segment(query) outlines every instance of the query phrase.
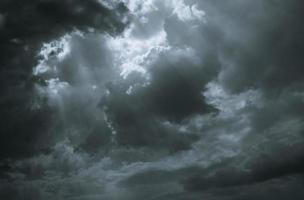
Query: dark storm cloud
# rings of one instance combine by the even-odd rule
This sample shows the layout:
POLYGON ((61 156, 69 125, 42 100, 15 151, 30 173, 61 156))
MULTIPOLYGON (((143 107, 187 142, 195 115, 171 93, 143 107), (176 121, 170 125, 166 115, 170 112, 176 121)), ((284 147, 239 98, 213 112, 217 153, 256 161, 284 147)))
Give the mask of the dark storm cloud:
POLYGON ((239 187, 235 187, 215 189, 211 189, 207 191, 203 192, 197 192, 193 191, 189 192, 184 192, 162 195, 156 198, 151 198, 154 199, 162 200, 191 199, 195 200, 200 199, 205 199, 216 200, 221 199, 221 200, 250 199, 260 199, 264 200, 275 199, 283 200, 291 198, 296 199, 303 199, 303 192, 301 192, 303 188, 302 177, 299 175, 297 176, 284 177, 284 178, 256 184, 239 187))
MULTIPOLYGON (((303 173, 304 160, 303 153, 303 147, 294 145, 296 146, 283 147, 279 147, 279 149, 267 155, 258 155, 244 166, 240 164, 245 158, 241 156, 239 159, 231 160, 231 159, 217 165, 198 172, 190 178, 182 181, 183 184, 186 190, 193 191, 203 191, 214 188, 239 187, 258 183, 262 183, 271 180, 284 178, 286 176, 291 176, 303 173)), ((248 156, 251 154, 247 154, 243 156, 248 156)))
POLYGON ((161 62, 156 62, 154 67, 151 68, 151 84, 147 87, 148 98, 151 102, 153 109, 157 114, 166 118, 172 121, 179 121, 193 114, 198 114, 212 112, 214 108, 206 103, 202 92, 205 88, 206 83, 210 81, 217 72, 218 64, 217 62, 196 63, 190 60, 192 58, 179 58, 176 60, 170 61, 170 54, 168 61, 165 54, 160 57, 161 62))
POLYGON ((114 10, 110 10, 94 0, 84 1, 63 1, 35 0, 17 1, 5 0, 0 2, 0 42, 1 54, 0 58, 1 74, 1 98, 0 102, 1 112, 1 148, 0 152, 1 157, 20 156, 32 154, 34 150, 47 147, 46 136, 47 131, 48 121, 53 118, 53 112, 45 105, 39 110, 32 110, 31 106, 34 100, 33 85, 36 81, 32 76, 32 68, 37 63, 36 54, 42 43, 49 41, 65 34, 75 29, 86 31, 90 28, 103 32, 104 31, 115 34, 122 31, 125 24, 121 21, 126 9, 121 3, 114 10))
POLYGON ((105 44, 105 37, 91 32, 84 37, 73 33, 68 43, 69 53, 60 62, 50 59, 49 63, 52 65, 52 61, 56 64, 57 70, 44 73, 40 77, 50 80, 57 77, 60 81, 59 83, 65 83, 67 87, 61 91, 59 95, 52 92, 48 85, 40 88, 44 93, 41 95, 47 97, 56 117, 49 121, 50 126, 49 130, 55 137, 55 143, 63 139, 67 138, 71 140, 75 146, 81 146, 81 148, 93 153, 103 149, 111 143, 111 130, 104 118, 104 113, 98 106, 100 99, 105 93, 105 88, 104 84, 113 79, 117 78, 116 72, 113 66, 111 53, 105 44))
POLYGON ((279 92, 286 87, 303 85, 302 76, 303 78, 303 61, 301 58, 301 52, 303 52, 303 34, 304 30, 302 24, 303 13, 302 10, 304 6, 303 2, 296 0, 285 2, 277 0, 271 1, 240 2, 236 3, 215 1, 206 3, 207 7, 210 6, 210 20, 221 27, 220 29, 225 36, 226 41, 224 41, 226 47, 221 50, 226 51, 224 61, 227 63, 220 75, 220 79, 226 88, 234 92, 238 92, 243 91, 249 88, 259 88, 271 93, 279 92))
POLYGON ((105 108, 111 122, 117 132, 117 138, 119 143, 126 145, 146 146, 163 147, 169 148, 171 151, 187 149, 191 143, 198 138, 191 133, 179 133, 178 127, 183 120, 196 114, 216 112, 216 109, 207 104, 202 93, 206 84, 213 76, 216 73, 217 65, 213 63, 196 63, 192 60, 182 55, 168 55, 164 53, 151 67, 149 71, 150 78, 149 83, 145 85, 145 80, 140 81, 140 75, 131 75, 127 79, 128 84, 109 85, 109 96, 102 100, 100 106, 105 108), (130 86, 133 87, 131 93, 126 92, 130 86), (172 127, 168 127, 165 123, 174 123, 172 127), (173 127, 176 122, 177 128, 173 127))
MULTIPOLYGON (((284 124, 284 122, 292 120, 297 120, 303 123, 304 110, 303 101, 303 97, 297 93, 292 91, 285 90, 281 92, 281 94, 274 97, 269 97, 264 99, 263 105, 259 108, 252 110, 251 116, 253 131, 259 134, 268 129, 274 126, 279 126, 280 124, 284 124)), ((297 126, 288 127, 289 130, 293 130, 292 129, 297 126)), ((300 90, 300 88, 296 88, 300 90)))
MULTIPOLYGON (((242 155, 232 159, 228 162, 220 162, 217 167, 208 167, 200 170, 194 175, 168 171, 148 171, 134 175, 123 182, 124 186, 136 187, 136 185, 149 184, 158 184, 178 181, 180 177, 194 176, 181 182, 189 192, 185 196, 190 198, 193 190, 203 191, 209 193, 210 188, 220 188, 219 190, 227 190, 222 188, 233 188, 237 190, 243 187, 255 187, 260 184, 271 185, 263 187, 276 187, 276 180, 283 180, 287 177, 303 173, 303 127, 303 75, 301 54, 303 46, 303 29, 301 25, 303 3, 299 1, 284 2, 280 1, 230 2, 214 1, 204 1, 200 2, 206 12, 209 25, 202 25, 202 29, 195 29, 209 39, 209 43, 198 40, 199 36, 194 32, 189 31, 188 26, 172 16, 166 20, 165 27, 169 43, 175 46, 182 46, 186 44, 196 49, 201 49, 200 53, 206 51, 212 55, 217 52, 217 58, 222 67, 218 77, 219 83, 229 92, 238 95, 251 89, 258 91, 262 98, 240 112, 234 112, 228 123, 218 124, 227 134, 237 131, 229 128, 229 123, 235 123, 235 115, 245 114, 248 121, 249 133, 244 142, 242 147, 244 151, 242 155), (206 43, 205 49, 198 46, 206 43)), ((232 196, 225 194, 221 197, 205 196, 211 199, 225 198, 230 199, 243 196, 236 191, 232 196)), ((288 185, 284 185, 284 196, 288 195, 291 190, 288 185)), ((264 191, 260 198, 276 198, 271 195, 264 191)), ((293 194, 295 198, 300 198, 304 194, 298 191, 293 194)), ((252 198, 256 195, 250 194, 245 194, 246 198, 252 198)), ((199 195, 193 195, 193 199, 200 199, 199 195)), ((299 183, 296 187, 300 188, 304 186, 299 183)), ((159 101, 156 105, 162 105, 159 101)))
MULTIPOLYGON (((242 163, 246 158, 243 157, 253 156, 246 152, 242 157, 223 160, 206 168, 204 168, 197 166, 187 167, 175 170, 160 170, 154 169, 140 172, 121 181, 120 186, 128 188, 132 191, 139 187, 150 187, 152 188, 156 186, 169 188, 177 185, 184 187, 184 191, 189 193, 188 195, 197 193, 199 195, 209 194, 222 196, 222 198, 231 196, 254 195, 250 193, 244 194, 239 191, 243 188, 254 188, 259 185, 265 185, 262 187, 281 187, 275 184, 276 181, 283 181, 292 177, 297 177, 301 179, 303 171, 303 147, 299 146, 293 146, 291 147, 279 147, 275 154, 269 155, 259 155, 244 165, 242 163), (232 192, 224 192, 229 190, 232 192)), ((304 186, 301 181, 296 184, 298 188, 303 188, 304 186)), ((304 195, 302 192, 297 192, 300 197, 304 195)), ((269 195, 265 191, 260 196, 269 195)), ((162 196, 163 191, 159 190, 159 196, 162 196)), ((140 196, 145 193, 143 188, 142 193, 138 192, 140 196)), ((288 193, 288 190, 285 185, 286 193, 288 193)))
MULTIPOLYGON (((284 2, 280 1, 235 2, 205 1, 201 3, 205 8, 210 20, 208 21, 218 25, 218 30, 222 36, 218 42, 221 46, 220 50, 222 69, 218 78, 221 85, 229 92, 239 94, 250 89, 256 89, 263 97, 257 102, 257 106, 251 106, 244 110, 250 121, 250 132, 243 144, 244 149, 255 148, 255 156, 246 151, 244 157, 236 158, 232 164, 222 164, 222 169, 217 172, 217 170, 205 175, 198 174, 196 178, 190 179, 186 185, 190 188, 196 188, 200 190, 216 187, 230 187, 251 184, 277 178, 288 175, 303 173, 303 151, 300 147, 303 143, 303 98, 302 94, 303 88, 303 75, 301 54, 303 46, 303 29, 301 25, 303 3, 299 1, 284 2), (238 163, 248 163, 247 168, 242 171, 242 167, 238 163), (266 145, 262 140, 267 140, 266 145), (298 138, 293 141, 293 137, 298 138)), ((221 127, 228 132, 227 126, 221 127)))
MULTIPOLYGON (((3 85, 5 97, 15 100, 10 109, 4 110, 5 116, 11 115, 9 122, 0 127, 6 131, 2 149, 6 150, 8 155, 20 155, 20 147, 30 154, 35 148, 50 147, 45 133, 37 134, 50 125, 46 120, 51 121, 53 135, 59 136, 53 146, 33 157, 15 162, 8 160, 0 165, 4 172, 0 176, 12 181, 0 180, 0 198, 20 199, 24 196, 29 199, 112 199, 116 200, 151 199, 195 199, 225 200, 246 199, 303 199, 304 139, 303 72, 301 54, 303 47, 303 29, 301 24, 303 4, 300 0, 282 1, 278 0, 234 1, 207 0, 201 1, 190 0, 146 1, 125 1, 130 8, 134 20, 125 32, 117 38, 99 37, 94 34, 72 36, 71 51, 64 59, 57 63, 58 70, 56 76, 60 77, 60 83, 69 83, 62 94, 46 97, 46 104, 50 102, 56 106, 50 108, 42 104, 42 110, 26 112, 23 108, 16 114, 16 105, 25 108, 32 96, 31 92, 26 96, 21 92, 19 100, 7 85, 3 85), (121 62, 129 67, 142 64, 145 73, 133 72, 122 78, 116 65, 121 62), (199 14, 197 9, 206 11, 206 19, 199 14), (16 133, 29 132, 33 128, 31 134, 16 136, 16 133), (121 54, 114 56, 117 46, 121 54), (36 126, 38 120, 42 127, 36 126), (11 126, 10 132, 5 128, 11 126)), ((28 78, 33 61, 28 59, 42 40, 48 41, 76 27, 82 30, 91 27, 118 33, 124 25, 118 21, 111 23, 108 18, 118 19, 123 7, 117 8, 117 14, 92 2, 68 1, 60 2, 65 6, 50 15, 50 10, 58 7, 59 1, 24 1, 20 14, 28 19, 37 14, 41 20, 33 18, 33 27, 19 26, 28 31, 8 36, 8 29, 17 30, 17 23, 8 11, 0 10, 0 31, 5 30, 2 37, 12 37, 6 42, 9 55, 18 55, 19 61, 7 55, 3 63, 16 68, 23 59, 28 62, 28 71, 21 73, 17 70, 11 72, 28 78), (35 32, 41 21, 41 31, 48 36, 43 36, 35 32), (56 25, 61 17, 67 20, 56 25), (49 33, 49 24, 55 31, 49 33), (99 17, 100 13, 108 17, 99 17), (25 33, 34 33, 32 37, 25 33)), ((14 76, 10 83, 23 83, 25 79, 14 76)), ((31 91, 31 81, 29 87, 21 87, 21 91, 31 91)), ((47 78, 54 76, 47 73, 38 78, 47 78)), ((13 13, 17 13, 17 7, 10 7, 13 13)), ((4 73, 3 78, 6 83, 8 73, 4 73)), ((3 101, 3 108, 8 106, 7 101, 3 101)), ((4 1, 6 6, 10 5, 9 1, 4 1)))
POLYGON ((12 62, 18 62, 18 58, 19 56, 12 58, 12 56, 16 56, 18 52, 22 55, 27 44, 30 48, 36 47, 32 45, 40 45, 40 41, 46 41, 60 36, 68 31, 75 29, 87 30, 89 28, 95 28, 102 31, 121 32, 124 26, 120 19, 119 15, 121 15, 126 11, 122 5, 118 8, 119 14, 106 8, 96 1, 92 0, 83 2, 81 1, 59 1, 39 0, 31 1, 27 0, 22 2, 18 1, 11 1, 5 0, 1 2, 1 7, 0 11, 5 17, 5 24, 4 24, 0 34, 2 48, 6 49, 1 56, 1 66, 4 67, 12 62))
MULTIPOLYGON (((223 30, 227 37, 236 37, 231 34, 239 34, 239 41, 228 40, 228 56, 223 59, 227 64, 220 73, 219 78, 223 86, 227 88, 229 91, 238 93, 252 88, 260 90, 263 98, 258 107, 250 109, 246 112, 250 113, 251 126, 252 130, 245 145, 252 146, 259 146, 260 140, 264 137, 268 139, 267 158, 251 158, 259 164, 253 164, 251 171, 246 175, 236 175, 229 177, 230 170, 223 174, 229 175, 226 178, 221 174, 216 184, 225 185, 225 181, 228 181, 227 185, 240 184, 244 184, 257 181, 261 181, 286 175, 296 173, 304 173, 301 169, 303 165, 303 151, 292 144, 292 135, 297 135, 299 144, 302 145, 303 131, 303 98, 300 94, 303 90, 303 62, 300 55, 303 50, 303 34, 304 30, 301 25, 303 3, 299 1, 281 2, 283 1, 259 1, 252 3, 240 3, 243 9, 235 9, 235 5, 229 3, 224 6, 220 6, 219 2, 210 3, 217 8, 225 8, 225 12, 221 12, 223 16, 232 16, 232 18, 226 18, 228 23, 237 24, 238 28, 230 30, 229 28, 223 30), (290 146, 286 146, 279 142, 283 140, 290 141, 290 146), (236 19, 237 13, 243 13, 244 17, 240 20, 236 19), (289 125, 286 122, 294 120, 298 122, 289 125), (256 137, 260 139, 251 140, 256 137)), ((209 180, 205 182, 208 186, 212 185, 209 180)), ((203 184, 195 183, 198 187, 203 184)), ((239 173, 238 168, 235 173, 239 173)))

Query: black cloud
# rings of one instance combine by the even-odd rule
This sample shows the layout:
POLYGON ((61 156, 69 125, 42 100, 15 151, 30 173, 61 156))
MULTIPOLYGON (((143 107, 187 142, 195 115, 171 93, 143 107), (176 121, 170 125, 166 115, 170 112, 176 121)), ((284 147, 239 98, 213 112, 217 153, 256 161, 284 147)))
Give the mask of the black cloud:
POLYGON ((2 20, 0 34, 0 47, 2 52, 0 57, 1 75, 1 120, 1 148, 0 152, 2 158, 14 156, 19 156, 30 155, 35 151, 42 148, 47 148, 47 134, 40 134, 44 132, 47 133, 47 122, 53 118, 53 113, 46 104, 41 110, 32 110, 31 108, 34 97, 33 84, 40 81, 38 78, 32 76, 32 68, 37 63, 36 59, 36 55, 42 43, 49 41, 77 29, 82 31, 86 31, 90 28, 103 32, 105 31, 114 34, 122 31, 125 25, 121 20, 123 14, 127 11, 123 4, 119 4, 115 10, 110 10, 94 0, 84 1, 50 1, 46 0, 24 1, 13 1, 5 0, 0 2, 0 11, 2 20))
POLYGON ((149 71, 150 78, 149 83, 145 86, 145 81, 136 73, 127 78, 126 84, 110 84, 108 87, 110 93, 108 97, 102 99, 100 106, 106 109, 106 112, 110 118, 112 124, 117 131, 117 138, 119 143, 126 145, 161 147, 169 148, 171 151, 187 149, 191 143, 198 138, 194 133, 179 133, 178 128, 168 128, 164 123, 166 122, 179 125, 184 120, 191 116, 198 114, 211 113, 215 113, 216 109, 207 103, 202 93, 206 84, 214 75, 218 68, 217 63, 202 63, 196 64, 188 58, 181 56, 175 60, 167 60, 165 56, 171 56, 164 54, 153 65, 149 71), (130 95, 126 92, 130 86, 134 87, 130 95))

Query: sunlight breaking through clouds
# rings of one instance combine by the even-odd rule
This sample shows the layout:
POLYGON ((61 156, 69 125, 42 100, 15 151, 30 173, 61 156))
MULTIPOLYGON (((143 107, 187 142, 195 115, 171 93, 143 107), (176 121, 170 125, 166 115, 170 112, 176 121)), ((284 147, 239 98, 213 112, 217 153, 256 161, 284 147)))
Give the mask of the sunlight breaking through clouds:
POLYGON ((302 178, 303 170, 304 117, 302 68, 301 53, 303 49, 302 4, 299 0, 285 1, 276 0, 238 1, 201 0, 62 0, 44 1, 38 0, 19 2, 6 0, 0 3, 0 38, 3 50, 0 63, 3 68, 0 80, 3 86, 1 105, 4 114, 0 131, 2 135, 0 167, 0 199, 66 200, 124 200, 151 199, 155 200, 188 199, 198 200, 239 199, 283 200, 292 196, 296 200, 304 199, 302 178), (25 26, 30 21, 33 28, 25 26))

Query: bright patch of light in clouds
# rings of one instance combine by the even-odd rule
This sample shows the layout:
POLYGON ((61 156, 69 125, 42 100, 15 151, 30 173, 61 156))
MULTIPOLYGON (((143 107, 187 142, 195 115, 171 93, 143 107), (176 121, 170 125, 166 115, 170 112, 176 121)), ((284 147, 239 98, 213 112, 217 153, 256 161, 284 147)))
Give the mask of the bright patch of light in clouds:
POLYGON ((51 79, 46 81, 48 86, 49 87, 47 87, 50 93, 56 95, 58 95, 59 92, 64 89, 69 85, 67 82, 62 82, 57 78, 53 79, 51 79))
POLYGON ((131 71, 137 71, 143 73, 147 72, 145 68, 153 59, 153 53, 159 53, 169 48, 167 44, 166 36, 166 32, 162 31, 150 38, 146 39, 136 38, 132 36, 130 32, 132 28, 126 32, 122 37, 109 38, 108 44, 110 48, 114 53, 115 57, 115 62, 121 70, 121 76, 126 77, 131 71))
POLYGON ((71 34, 70 36, 69 34, 62 37, 58 40, 53 41, 49 43, 44 43, 42 48, 41 49, 40 53, 39 51, 39 56, 42 56, 43 60, 48 60, 50 57, 55 56, 60 61, 70 52, 70 48, 69 41, 71 38, 71 34))
POLYGON ((44 43, 42 46, 38 55, 38 56, 42 58, 38 61, 38 65, 33 69, 33 74, 36 75, 43 75, 44 73, 51 72, 56 72, 56 64, 57 62, 61 62, 70 52, 71 51, 69 41, 70 43, 71 35, 68 34, 64 36, 57 40, 55 40, 49 43, 44 43))
POLYGON ((189 21, 196 20, 204 22, 206 22, 206 13, 202 10, 199 9, 196 4, 194 5, 185 5, 184 1, 179 0, 177 1, 171 1, 170 7, 171 6, 173 10, 173 14, 177 15, 180 20, 185 21, 189 21))
POLYGON ((124 0, 126 4, 131 11, 132 15, 139 19, 139 23, 146 24, 145 26, 150 26, 149 21, 149 14, 156 12, 166 13, 163 17, 163 19, 158 22, 162 28, 150 37, 138 37, 133 33, 137 26, 135 23, 131 23, 128 29, 119 37, 109 38, 108 45, 115 55, 115 62, 121 70, 121 76, 126 77, 131 71, 137 71, 145 74, 147 66, 157 58, 160 53, 168 50, 171 48, 167 40, 167 34, 163 26, 165 22, 165 17, 168 17, 172 15, 176 15, 180 21, 188 21, 197 20, 201 22, 205 22, 205 12, 197 7, 197 5, 186 5, 183 0, 169 1, 150 0, 146 1, 130 0, 124 0))

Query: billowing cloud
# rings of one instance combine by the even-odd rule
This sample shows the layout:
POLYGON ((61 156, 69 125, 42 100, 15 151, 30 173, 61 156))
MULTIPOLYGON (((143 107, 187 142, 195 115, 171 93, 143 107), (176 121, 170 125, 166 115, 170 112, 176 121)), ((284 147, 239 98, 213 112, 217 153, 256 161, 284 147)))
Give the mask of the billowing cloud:
MULTIPOLYGON (((126 22, 123 18, 126 8, 121 4, 117 4, 112 8, 108 8, 97 1, 91 0, 85 2, 79 1, 39 1, 5 1, 0 2, 0 25, 1 29, 0 33, 1 53, 0 59, 1 73, 0 82, 1 80, 1 113, 0 117, 1 123, 1 157, 9 157, 30 155, 37 150, 47 148, 48 139, 48 121, 52 119, 53 111, 45 104, 39 107, 35 104, 36 100, 34 88, 34 84, 42 80, 38 77, 33 77, 32 71, 37 62, 37 53, 43 44, 76 30, 85 31, 99 31, 114 34, 122 31, 126 22)), ((48 83, 52 92, 57 92, 57 88, 63 88, 67 85, 59 82, 55 79, 51 79, 48 83)), ((42 56, 49 56, 59 53, 52 49, 57 44, 51 43, 52 47, 42 47, 49 50, 49 52, 44 51, 42 56)), ((36 68, 36 75, 40 71, 47 70, 43 63, 40 63, 40 67, 36 68)), ((62 56, 67 52, 63 52, 58 56, 62 56)), ((41 98, 41 102, 49 101, 41 98)), ((63 50, 60 46, 59 50, 63 50)))
POLYGON ((162 0, 65 1, 55 1, 14 2, 23 8, 13 6, 13 1, 3 1, 0 11, 0 37, 6 54, 1 55, 3 97, 1 101, 2 116, 1 131, 3 144, 1 148, 0 199, 19 199, 25 197, 29 199, 125 199, 215 199, 303 199, 303 129, 304 102, 301 53, 303 46, 303 29, 301 25, 303 3, 297 0, 283 2, 279 0, 236 1, 202 0, 162 0), (32 26, 26 24, 31 20, 32 26))

